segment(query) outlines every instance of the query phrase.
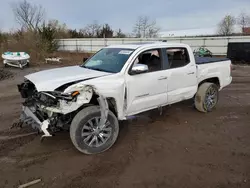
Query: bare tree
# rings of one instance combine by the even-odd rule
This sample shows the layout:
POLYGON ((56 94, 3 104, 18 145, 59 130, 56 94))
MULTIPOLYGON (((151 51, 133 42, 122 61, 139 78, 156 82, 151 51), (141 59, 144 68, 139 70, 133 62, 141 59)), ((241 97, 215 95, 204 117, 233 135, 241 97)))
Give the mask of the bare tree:
POLYGON ((250 16, 248 15, 244 12, 242 12, 239 16, 237 22, 241 27, 242 28, 242 32, 244 32, 244 29, 248 26, 250 25, 250 16))
POLYGON ((160 30, 160 29, 157 25, 155 20, 151 21, 149 17, 145 16, 139 16, 135 24, 133 32, 137 38, 139 38, 144 37, 142 38, 151 37, 156 37, 158 34, 160 30))
POLYGON ((235 24, 236 24, 236 20, 235 17, 234 17, 230 15, 226 15, 220 22, 218 25, 218 34, 223 35, 225 36, 230 35, 233 33, 235 24))
POLYGON ((59 20, 53 19, 51 20, 49 20, 47 26, 51 28, 55 29, 56 33, 56 37, 57 39, 64 38, 68 38, 70 36, 69 31, 66 24, 64 23, 60 23, 59 20))
POLYGON ((45 12, 41 5, 33 5, 25 0, 21 1, 14 4, 13 5, 13 11, 16 21, 20 24, 22 28, 28 29, 33 31, 37 31, 42 24, 44 20, 44 16, 45 12))
POLYGON ((114 34, 114 30, 112 29, 110 25, 106 24, 104 24, 102 28, 98 31, 97 36, 99 38, 112 38, 114 34))
POLYGON ((48 21, 48 25, 52 26, 50 27, 56 28, 56 30, 61 31, 67 31, 67 25, 65 23, 61 23, 58 21, 60 20, 52 19, 48 21))
POLYGON ((88 24, 84 29, 80 30, 87 35, 89 37, 97 37, 97 36, 99 33, 101 29, 101 25, 99 25, 97 21, 92 22, 94 23, 88 24))
POLYGON ((133 32, 137 38, 141 38, 142 36, 142 29, 143 21, 143 17, 139 16, 141 17, 138 17, 134 27, 133 32))
POLYGON ((141 25, 142 35, 144 38, 147 36, 147 32, 149 29, 151 24, 150 21, 149 17, 145 16, 146 17, 140 17, 139 20, 141 21, 141 25))
POLYGON ((116 37, 119 38, 125 38, 126 36, 126 34, 122 32, 123 31, 119 28, 117 32, 116 33, 116 37))
POLYGON ((154 21, 153 20, 149 26, 148 31, 148 33, 147 34, 149 38, 151 38, 158 37, 160 29, 160 27, 158 27, 155 20, 154 21))

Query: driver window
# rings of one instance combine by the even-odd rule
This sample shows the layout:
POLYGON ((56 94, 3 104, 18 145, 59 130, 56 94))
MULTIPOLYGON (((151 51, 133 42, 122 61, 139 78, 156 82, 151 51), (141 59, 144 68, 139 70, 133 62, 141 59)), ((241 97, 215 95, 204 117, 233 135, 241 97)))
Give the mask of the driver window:
POLYGON ((133 65, 140 64, 144 64, 148 66, 149 70, 148 72, 153 72, 162 70, 162 67, 160 49, 152 49, 154 50, 149 50, 141 53, 136 59, 133 64, 133 65))

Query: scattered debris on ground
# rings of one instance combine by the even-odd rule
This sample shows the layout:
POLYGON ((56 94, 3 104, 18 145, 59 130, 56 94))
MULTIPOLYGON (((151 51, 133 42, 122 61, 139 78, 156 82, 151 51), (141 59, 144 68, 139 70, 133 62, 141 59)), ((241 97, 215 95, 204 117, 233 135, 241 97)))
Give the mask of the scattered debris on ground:
POLYGON ((41 179, 36 179, 38 180, 34 180, 30 182, 20 185, 18 188, 24 188, 29 187, 38 183, 41 182, 41 179))
POLYGON ((8 79, 13 77, 13 73, 12 73, 9 71, 4 69, 0 69, 0 81, 3 80, 8 79))
POLYGON ((50 58, 45 58, 46 65, 47 64, 49 63, 47 62, 52 63, 61 63, 62 58, 58 57, 48 57, 50 58))

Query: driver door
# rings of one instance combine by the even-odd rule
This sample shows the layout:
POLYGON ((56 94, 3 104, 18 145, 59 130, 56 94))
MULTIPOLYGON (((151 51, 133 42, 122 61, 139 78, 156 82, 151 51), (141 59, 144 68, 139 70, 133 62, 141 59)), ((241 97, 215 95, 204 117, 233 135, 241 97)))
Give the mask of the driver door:
POLYGON ((167 104, 167 79, 169 75, 169 71, 163 69, 163 62, 162 53, 161 49, 153 49, 142 52, 137 58, 137 60, 133 63, 126 76, 127 94, 127 110, 126 114, 127 116, 135 114, 162 106, 167 104), (136 74, 131 74, 131 69, 135 64, 140 65, 138 64, 143 64, 148 66, 148 72, 136 74))

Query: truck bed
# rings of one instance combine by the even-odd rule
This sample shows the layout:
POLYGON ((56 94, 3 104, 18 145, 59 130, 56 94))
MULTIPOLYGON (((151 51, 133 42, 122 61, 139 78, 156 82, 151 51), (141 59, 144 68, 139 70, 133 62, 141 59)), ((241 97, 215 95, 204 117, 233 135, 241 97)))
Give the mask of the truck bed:
POLYGON ((227 58, 210 57, 195 57, 196 64, 199 64, 197 65, 202 64, 214 63, 218 62, 231 60, 227 58))

